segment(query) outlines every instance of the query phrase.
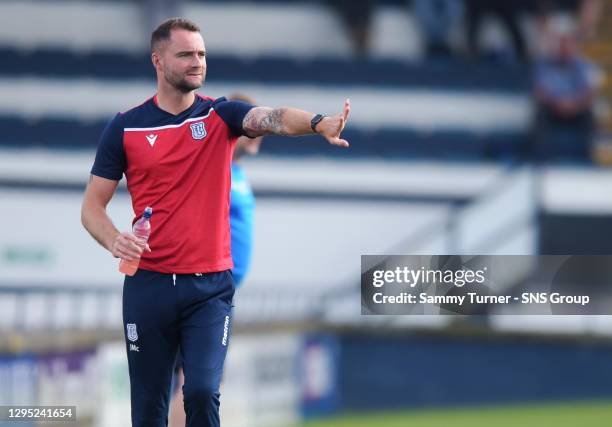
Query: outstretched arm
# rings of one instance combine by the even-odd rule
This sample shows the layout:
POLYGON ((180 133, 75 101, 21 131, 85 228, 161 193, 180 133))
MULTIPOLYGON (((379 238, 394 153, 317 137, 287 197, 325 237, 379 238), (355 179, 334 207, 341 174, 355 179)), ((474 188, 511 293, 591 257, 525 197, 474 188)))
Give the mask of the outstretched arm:
MULTIPOLYGON (((266 107, 254 107, 245 116, 243 122, 243 128, 251 138, 270 134, 294 136, 308 135, 314 133, 311 127, 311 121, 315 114, 307 111, 289 107, 272 108, 266 107)), ((316 133, 320 134, 331 144, 343 147, 348 147, 348 142, 339 137, 348 119, 350 111, 350 101, 347 99, 344 104, 343 112, 339 114, 323 118, 316 126, 316 133)))

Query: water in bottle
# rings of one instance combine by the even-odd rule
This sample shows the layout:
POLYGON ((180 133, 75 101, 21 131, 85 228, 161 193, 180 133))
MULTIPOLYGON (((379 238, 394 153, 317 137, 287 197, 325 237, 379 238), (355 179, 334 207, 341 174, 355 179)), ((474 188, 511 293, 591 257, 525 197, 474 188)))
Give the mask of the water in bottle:
MULTIPOLYGON (((151 207, 146 207, 142 216, 133 226, 133 233, 139 240, 139 244, 143 247, 146 245, 151 231, 150 219, 153 211, 151 207)), ((131 261, 126 261, 122 259, 120 262, 119 271, 129 276, 133 276, 136 272, 141 258, 139 257, 131 261)))

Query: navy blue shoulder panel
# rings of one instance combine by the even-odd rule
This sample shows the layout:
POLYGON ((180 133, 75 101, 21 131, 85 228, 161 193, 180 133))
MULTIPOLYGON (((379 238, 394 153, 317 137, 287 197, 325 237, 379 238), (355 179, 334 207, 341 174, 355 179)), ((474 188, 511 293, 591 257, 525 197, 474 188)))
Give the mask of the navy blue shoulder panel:
POLYGON ((241 101, 227 101, 225 97, 216 99, 213 103, 213 108, 236 136, 246 136, 246 132, 243 128, 243 120, 246 115, 254 106, 248 103, 241 101))
POLYGON ((127 163, 125 153, 123 147, 123 127, 122 114, 118 113, 107 125, 103 132, 99 142, 95 159, 93 166, 91 170, 91 174, 112 180, 121 180, 122 176, 126 169, 127 163))

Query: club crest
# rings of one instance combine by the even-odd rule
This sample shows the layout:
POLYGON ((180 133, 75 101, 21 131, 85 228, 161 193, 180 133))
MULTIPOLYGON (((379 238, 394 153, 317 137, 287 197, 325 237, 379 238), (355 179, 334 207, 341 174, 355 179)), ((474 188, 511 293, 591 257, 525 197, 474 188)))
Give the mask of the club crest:
POLYGON ((130 341, 134 342, 137 341, 138 337, 137 331, 136 324, 127 324, 127 337, 130 341))
POLYGON ((198 140, 204 139, 207 134, 204 122, 195 122, 197 123, 190 124, 190 126, 192 134, 193 139, 198 140))

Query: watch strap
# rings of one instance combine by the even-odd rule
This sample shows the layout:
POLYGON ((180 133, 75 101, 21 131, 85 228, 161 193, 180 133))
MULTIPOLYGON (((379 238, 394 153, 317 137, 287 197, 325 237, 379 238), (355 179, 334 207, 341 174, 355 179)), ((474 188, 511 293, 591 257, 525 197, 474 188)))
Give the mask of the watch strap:
POLYGON ((311 123, 311 128, 316 134, 316 127, 319 122, 324 118, 326 117, 325 115, 321 114, 317 114, 312 118, 311 123))

